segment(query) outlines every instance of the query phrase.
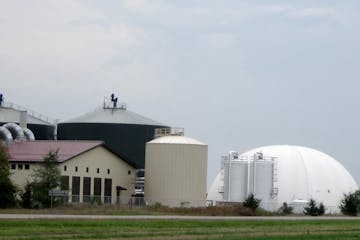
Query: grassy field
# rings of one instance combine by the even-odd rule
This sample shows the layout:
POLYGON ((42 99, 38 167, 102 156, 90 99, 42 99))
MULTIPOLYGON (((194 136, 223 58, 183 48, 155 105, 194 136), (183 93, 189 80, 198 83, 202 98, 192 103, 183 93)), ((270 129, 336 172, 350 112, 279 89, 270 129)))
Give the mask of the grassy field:
POLYGON ((293 221, 273 221, 269 220, 257 221, 201 221, 179 220, 74 220, 0 220, 0 239, 225 239, 229 240, 242 239, 325 239, 360 239, 360 221, 356 220, 315 220, 307 221, 303 220, 293 221))

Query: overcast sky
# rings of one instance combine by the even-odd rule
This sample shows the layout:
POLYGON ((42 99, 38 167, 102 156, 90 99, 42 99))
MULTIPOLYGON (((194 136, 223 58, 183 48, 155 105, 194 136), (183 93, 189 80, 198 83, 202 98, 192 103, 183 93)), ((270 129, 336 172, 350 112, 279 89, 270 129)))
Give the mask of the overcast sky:
POLYGON ((30 1, 0 0, 0 92, 5 93, 5 100, 27 107, 54 118, 65 120, 89 111, 101 104, 104 98, 114 92, 122 102, 128 102, 128 109, 174 127, 184 127, 186 135, 207 143, 209 147, 208 180, 210 184, 220 167, 220 156, 231 150, 242 152, 258 146, 278 144, 293 144, 311 147, 331 155, 345 166, 360 184, 360 114, 359 83, 360 69, 360 1, 356 0, 310 0, 287 1, 262 0, 192 0, 120 0, 116 1, 34 0, 30 1))

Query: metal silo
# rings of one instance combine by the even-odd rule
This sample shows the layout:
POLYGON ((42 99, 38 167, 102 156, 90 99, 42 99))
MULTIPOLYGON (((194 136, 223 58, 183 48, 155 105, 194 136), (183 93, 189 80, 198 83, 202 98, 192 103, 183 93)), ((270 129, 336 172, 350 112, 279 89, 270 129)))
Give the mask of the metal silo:
POLYGON ((104 141, 107 146, 113 151, 126 160, 132 162, 139 169, 144 168, 145 150, 145 144, 154 138, 154 130, 157 128, 162 128, 167 127, 160 123, 128 110, 126 104, 119 104, 114 101, 114 96, 112 96, 112 101, 104 101, 104 104, 95 110, 73 119, 67 121, 61 122, 57 125, 57 138, 60 140, 99 140, 104 141))
POLYGON ((50 140, 54 139, 55 127, 54 121, 47 117, 34 111, 30 110, 26 108, 13 103, 7 102, 3 102, 0 106, 0 126, 10 123, 15 123, 25 130, 25 134, 31 134, 30 131, 26 130, 28 128, 33 133, 36 140, 50 140))
POLYGON ((179 135, 172 135, 157 138, 151 141, 146 144, 145 180, 145 199, 150 204, 154 204, 158 202, 164 205, 173 207, 178 206, 205 206, 206 199, 207 163, 207 145, 193 139, 179 135))
POLYGON ((262 200, 262 204, 267 204, 267 210, 271 207, 276 197, 276 183, 277 179, 276 174, 276 158, 262 155, 264 153, 258 152, 252 155, 240 155, 238 152, 230 151, 228 155, 222 157, 224 176, 224 200, 232 202, 243 202, 249 194, 253 194, 258 198, 262 200))
POLYGON ((234 151, 230 151, 228 155, 224 156, 223 157, 224 181, 224 198, 228 201, 237 201, 240 199, 245 199, 248 193, 248 177, 250 172, 249 169, 250 165, 247 159, 239 159, 239 153, 234 151))

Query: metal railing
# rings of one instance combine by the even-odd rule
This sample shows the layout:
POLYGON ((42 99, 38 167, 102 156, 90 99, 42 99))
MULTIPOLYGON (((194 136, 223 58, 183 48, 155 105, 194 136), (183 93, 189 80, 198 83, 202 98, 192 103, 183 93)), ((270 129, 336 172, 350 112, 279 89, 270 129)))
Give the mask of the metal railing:
POLYGON ((1 107, 10 108, 19 111, 26 111, 28 115, 32 116, 33 117, 48 123, 51 124, 55 124, 56 122, 56 120, 48 117, 44 115, 32 110, 16 104, 15 103, 7 102, 3 102, 1 106, 1 107))
MULTIPOLYGON (((95 205, 93 206, 108 205, 118 206, 125 209, 154 207, 157 208, 162 206, 173 207, 200 207, 215 206, 238 205, 243 204, 240 202, 223 201, 209 200, 192 200, 170 199, 154 199, 143 197, 136 197, 104 196, 84 195, 81 199, 79 195, 70 195, 68 196, 60 196, 54 197, 54 202, 57 202, 57 205, 95 205)), ((271 202, 263 202, 263 200, 260 204, 260 208, 266 209, 267 211, 274 212, 278 212, 283 205, 284 204, 275 201, 271 202)), ((293 213, 298 214, 304 214, 304 209, 307 205, 306 203, 300 204, 291 204, 291 203, 287 205, 293 208, 293 213)), ((337 214, 341 211, 338 206, 325 206, 327 214, 337 214)))
POLYGON ((154 138, 156 138, 164 136, 184 136, 184 128, 156 128, 154 131, 154 138))

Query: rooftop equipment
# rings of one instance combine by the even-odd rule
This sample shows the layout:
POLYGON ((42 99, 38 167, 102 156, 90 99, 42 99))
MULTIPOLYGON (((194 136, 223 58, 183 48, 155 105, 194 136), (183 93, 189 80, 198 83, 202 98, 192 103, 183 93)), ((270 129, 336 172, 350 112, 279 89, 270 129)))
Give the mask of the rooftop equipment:
POLYGON ((50 140, 54 139, 55 127, 55 121, 41 114, 26 108, 10 102, 4 102, 4 100, 0 106, 0 125, 11 123, 19 124, 22 129, 27 128, 32 131, 35 138, 39 140, 50 140))

